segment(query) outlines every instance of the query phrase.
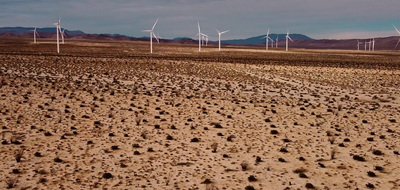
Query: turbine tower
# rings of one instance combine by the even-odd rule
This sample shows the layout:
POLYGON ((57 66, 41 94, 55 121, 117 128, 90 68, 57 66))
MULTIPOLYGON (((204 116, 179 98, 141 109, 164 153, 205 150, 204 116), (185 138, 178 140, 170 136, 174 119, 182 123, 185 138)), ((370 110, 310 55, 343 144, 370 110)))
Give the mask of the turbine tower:
POLYGON ((198 21, 198 34, 197 34, 199 38, 198 40, 199 44, 199 52, 201 52, 201 42, 202 34, 200 29, 200 25, 198 21))
POLYGON ((275 40, 276 48, 278 48, 278 44, 279 36, 277 33, 276 42, 275 40))
POLYGON ((159 41, 157 37, 154 33, 154 29, 159 19, 159 17, 154 24, 151 30, 142 30, 142 32, 149 32, 150 34, 150 51, 151 55, 153 53, 152 42, 153 37, 156 38, 157 41, 159 41))
POLYGON ((55 27, 56 25, 57 37, 57 53, 61 52, 60 51, 59 44, 59 38, 60 24, 60 18, 59 18, 57 23, 54 23, 55 27))
POLYGON ((288 49, 289 39, 292 43, 294 41, 290 38, 289 34, 289 30, 287 31, 286 40, 286 51, 288 51, 288 49))
POLYGON ((230 31, 228 30, 221 32, 217 29, 216 30, 218 34, 219 46, 219 51, 221 51, 221 35, 230 31))
POLYGON ((33 31, 34 35, 34 44, 38 43, 36 41, 36 36, 37 34, 40 38, 40 36, 37 31, 37 30, 36 26, 34 30, 30 30, 33 31))
MULTIPOLYGON (((400 35, 400 31, 393 25, 393 26, 399 35, 400 35)), ((400 38, 396 44, 395 48, 393 49, 396 49, 399 43, 400 43, 400 38)))

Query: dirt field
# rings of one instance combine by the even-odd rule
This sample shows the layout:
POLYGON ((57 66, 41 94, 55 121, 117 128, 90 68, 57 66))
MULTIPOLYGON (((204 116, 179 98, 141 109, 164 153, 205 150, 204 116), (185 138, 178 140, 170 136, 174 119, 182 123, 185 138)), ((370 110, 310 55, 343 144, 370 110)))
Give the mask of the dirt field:
POLYGON ((0 190, 9 187, 17 189, 245 189, 379 189, 400 189, 400 52, 331 51, 325 50, 294 50, 287 53, 280 49, 265 50, 253 48, 224 47, 223 52, 218 52, 216 47, 203 47, 203 52, 199 54, 196 45, 154 44, 154 55, 149 54, 149 44, 141 42, 97 42, 69 41, 61 45, 61 54, 55 54, 56 47, 54 43, 42 42, 36 45, 22 40, 4 40, 0 41, 0 129, 2 136, 0 174, 0 190))

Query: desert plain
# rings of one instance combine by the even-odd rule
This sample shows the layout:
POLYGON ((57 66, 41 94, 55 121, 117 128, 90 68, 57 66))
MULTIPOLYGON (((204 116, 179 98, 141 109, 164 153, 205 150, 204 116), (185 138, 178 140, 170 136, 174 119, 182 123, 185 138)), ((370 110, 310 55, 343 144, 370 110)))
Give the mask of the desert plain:
POLYGON ((154 44, 154 54, 150 55, 148 42, 80 41, 69 41, 61 45, 61 52, 57 55, 55 43, 49 41, 36 44, 20 39, 0 39, 0 116, 1 138, 0 189, 206 189, 210 190, 223 189, 278 189, 400 189, 400 51, 379 51, 315 50, 293 49, 287 52, 280 48, 267 51, 259 47, 224 47, 220 53, 216 46, 203 47, 200 54, 196 45, 168 44, 154 44))

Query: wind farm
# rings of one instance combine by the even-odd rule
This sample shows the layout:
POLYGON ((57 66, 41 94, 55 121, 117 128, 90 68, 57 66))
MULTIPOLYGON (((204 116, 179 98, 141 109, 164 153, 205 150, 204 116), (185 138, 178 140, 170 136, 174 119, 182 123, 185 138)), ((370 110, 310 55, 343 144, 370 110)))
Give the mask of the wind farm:
MULTIPOLYGON (((86 5, 73 0, 64 3, 76 9, 75 14, 62 14, 64 10, 57 10, 58 15, 32 23, 33 27, 0 27, 0 122, 2 163, 0 163, 0 189, 245 189, 399 189, 400 113, 400 33, 396 23, 385 23, 383 27, 389 31, 378 35, 369 32, 345 33, 333 38, 325 38, 304 32, 304 28, 312 27, 311 22, 330 29, 328 24, 305 20, 300 26, 280 13, 279 22, 263 17, 266 8, 260 5, 261 13, 246 20, 246 15, 258 10, 254 5, 233 0, 240 9, 219 1, 206 1, 176 12, 183 15, 168 16, 175 6, 184 6, 171 1, 141 6, 139 2, 121 7, 109 1, 112 10, 105 8, 95 10, 108 15, 92 22, 86 17, 74 22, 75 17, 80 16, 79 7, 86 5), (99 21, 101 29, 88 31, 77 26, 79 22, 93 28, 99 21), (139 16, 129 17, 135 6, 139 16), (120 20, 127 22, 117 27, 113 25, 120 20), (136 35, 119 34, 123 29, 136 35), (100 30, 111 30, 107 34, 100 30)), ((98 2, 85 9, 91 20, 98 2)), ((278 2, 269 2, 268 7, 276 8, 278 2)), ((335 25, 331 36, 341 28, 335 25)), ((319 18, 333 13, 326 10, 319 18)), ((296 9, 300 12, 304 7, 299 5, 296 9)))

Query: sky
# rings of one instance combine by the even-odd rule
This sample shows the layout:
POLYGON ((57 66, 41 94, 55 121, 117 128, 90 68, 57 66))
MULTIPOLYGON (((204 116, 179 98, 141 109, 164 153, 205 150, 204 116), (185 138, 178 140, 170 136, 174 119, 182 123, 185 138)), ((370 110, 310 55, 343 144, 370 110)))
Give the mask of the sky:
POLYGON ((194 38, 197 33, 197 22, 200 22, 202 32, 208 35, 215 40, 218 36, 216 30, 231 30, 223 35, 223 39, 241 39, 265 34, 269 27, 271 33, 284 33, 288 30, 292 33, 304 34, 315 39, 339 39, 362 38, 394 36, 397 34, 392 25, 393 24, 400 28, 400 0, 264 0, 133 0, 0 0, 0 27, 16 26, 31 27, 52 27, 59 17, 61 17, 61 26, 69 30, 81 30, 87 33, 98 33, 119 34, 137 37, 148 36, 148 32, 144 34, 141 30, 151 29, 157 18, 160 18, 154 32, 163 38, 188 37, 194 38))

